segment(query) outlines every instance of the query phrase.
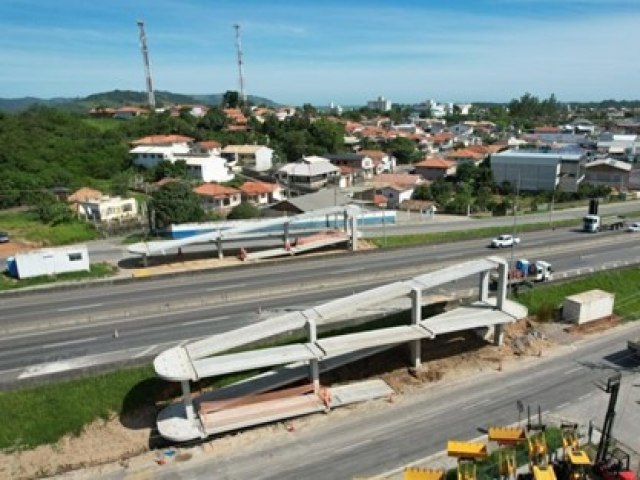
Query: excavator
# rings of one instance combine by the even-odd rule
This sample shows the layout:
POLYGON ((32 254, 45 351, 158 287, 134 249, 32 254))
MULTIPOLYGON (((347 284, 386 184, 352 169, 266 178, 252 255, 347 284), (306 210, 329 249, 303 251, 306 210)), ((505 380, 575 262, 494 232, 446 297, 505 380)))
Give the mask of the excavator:
POLYGON ((500 480, 515 480, 517 468, 516 457, 516 449, 518 445, 526 440, 526 435, 524 429, 520 427, 489 427, 488 432, 488 437, 490 441, 495 441, 501 448, 498 452, 498 468, 500 480))
POLYGON ((604 391, 610 395, 608 406, 604 421, 603 426, 594 464, 594 471, 604 480, 637 480, 637 474, 630 469, 630 457, 628 453, 618 448, 611 449, 613 424, 615 417, 615 408, 620 388, 621 379, 621 375, 618 374, 608 378, 607 384, 604 391))
POLYGON ((480 459, 485 459, 488 455, 487 447, 484 443, 456 441, 450 441, 447 444, 447 450, 448 456, 457 458, 457 480, 476 480, 477 476, 476 467, 476 462, 480 459))

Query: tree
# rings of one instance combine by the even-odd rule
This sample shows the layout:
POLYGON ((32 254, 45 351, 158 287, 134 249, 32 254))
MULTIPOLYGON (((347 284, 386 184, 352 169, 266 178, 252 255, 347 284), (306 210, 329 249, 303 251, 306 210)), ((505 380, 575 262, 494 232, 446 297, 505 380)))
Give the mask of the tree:
POLYGON ((200 128, 215 132, 218 132, 222 130, 229 124, 230 120, 224 112, 219 108, 213 107, 208 110, 205 116, 200 119, 197 124, 197 127, 200 128))
POLYGON ((150 224, 155 226, 156 229, 163 229, 173 224, 202 221, 207 217, 202 207, 200 199, 187 183, 181 182, 172 182, 164 185, 151 194, 148 211, 151 218, 150 224))
POLYGON ((252 204, 247 202, 242 202, 231 210, 227 217, 229 219, 246 219, 257 218, 261 216, 261 212, 259 208, 252 204))
POLYGON ((397 137, 386 143, 386 150, 396 157, 399 164, 408 164, 415 160, 419 152, 417 151, 415 142, 407 138, 401 137, 397 137))
POLYGON ((434 201, 441 207, 445 207, 450 200, 453 193, 453 189, 451 184, 442 179, 436 179, 430 186, 431 196, 434 201))
POLYGON ((238 91, 233 91, 229 90, 224 93, 222 100, 222 108, 239 108, 240 104, 240 99, 238 91))
POLYGON ((75 218, 73 213, 67 204, 58 200, 52 194, 43 194, 36 206, 35 211, 41 221, 46 224, 55 225, 74 222, 75 218))

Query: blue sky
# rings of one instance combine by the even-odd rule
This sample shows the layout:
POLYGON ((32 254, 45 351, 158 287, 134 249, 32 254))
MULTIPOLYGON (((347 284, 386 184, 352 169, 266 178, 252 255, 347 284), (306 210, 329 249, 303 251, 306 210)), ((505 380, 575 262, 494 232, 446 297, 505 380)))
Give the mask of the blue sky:
POLYGON ((640 0, 413 0, 393 1, 223 0, 2 0, 0 23, 0 97, 41 96, 81 96, 114 89, 144 90, 145 84, 136 20, 144 19, 156 89, 183 93, 217 93, 238 88, 233 23, 241 26, 247 92, 283 103, 325 105, 332 101, 344 105, 359 105, 380 95, 399 103, 413 103, 431 98, 441 101, 507 101, 528 92, 544 99, 554 92, 559 100, 640 99, 640 0))

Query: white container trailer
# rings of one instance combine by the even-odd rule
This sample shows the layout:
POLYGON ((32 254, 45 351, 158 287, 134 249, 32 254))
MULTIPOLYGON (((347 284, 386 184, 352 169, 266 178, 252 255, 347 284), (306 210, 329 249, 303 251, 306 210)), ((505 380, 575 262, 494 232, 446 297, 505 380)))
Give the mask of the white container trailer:
POLYGON ((78 245, 55 248, 41 249, 18 253, 7 261, 9 273, 20 279, 28 278, 47 275, 51 276, 69 272, 90 271, 89 255, 86 245, 78 245))
POLYGON ((597 289, 588 291, 567 297, 564 302, 563 307, 562 314, 565 321, 577 324, 582 324, 603 318, 612 315, 614 303, 614 294, 597 289))

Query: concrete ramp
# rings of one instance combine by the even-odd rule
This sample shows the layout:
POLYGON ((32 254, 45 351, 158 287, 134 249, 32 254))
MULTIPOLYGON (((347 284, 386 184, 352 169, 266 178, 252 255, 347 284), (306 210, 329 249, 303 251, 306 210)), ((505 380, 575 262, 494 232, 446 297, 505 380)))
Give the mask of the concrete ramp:
POLYGON ((261 259, 299 255, 299 254, 327 247, 350 242, 350 236, 343 233, 329 232, 324 232, 308 237, 304 237, 298 238, 296 242, 291 246, 287 248, 283 247, 253 252, 248 252, 244 257, 244 261, 252 261, 261 259))
POLYGON ((507 275, 507 262, 499 257, 489 257, 452 266, 403 281, 395 282, 299 311, 286 313, 236 330, 216 335, 162 352, 154 361, 155 372, 165 380, 182 382, 183 402, 180 406, 171 406, 158 416, 158 427, 161 435, 176 441, 181 441, 317 411, 390 394, 390 390, 379 383, 362 383, 321 390, 319 383, 319 372, 403 343, 411 345, 412 365, 420 366, 422 341, 450 332, 493 326, 494 343, 499 344, 502 339, 502 326, 527 316, 527 308, 506 299, 507 275), (270 391, 306 375, 314 389, 313 393, 284 398, 261 397, 263 409, 256 409, 257 402, 244 400, 232 409, 211 408, 196 416, 194 407, 201 400, 192 398, 189 381, 267 367, 280 367, 279 372, 265 374, 255 386, 258 391, 270 391), (423 292, 449 282, 478 273, 480 287, 477 301, 426 319, 421 318, 423 302, 423 292), (411 322, 407 325, 377 328, 364 324, 354 333, 331 335, 319 338, 317 327, 338 323, 343 327, 349 326, 348 318, 356 322, 365 311, 405 300, 411 309, 411 322), (250 344, 285 333, 296 333, 305 339, 294 344, 265 348, 249 348, 250 344), (499 273, 499 285, 495 297, 489 298, 489 275, 496 268, 499 273), (235 350, 244 345, 249 346, 244 352, 235 350), (331 394, 316 399, 322 392, 331 394))

